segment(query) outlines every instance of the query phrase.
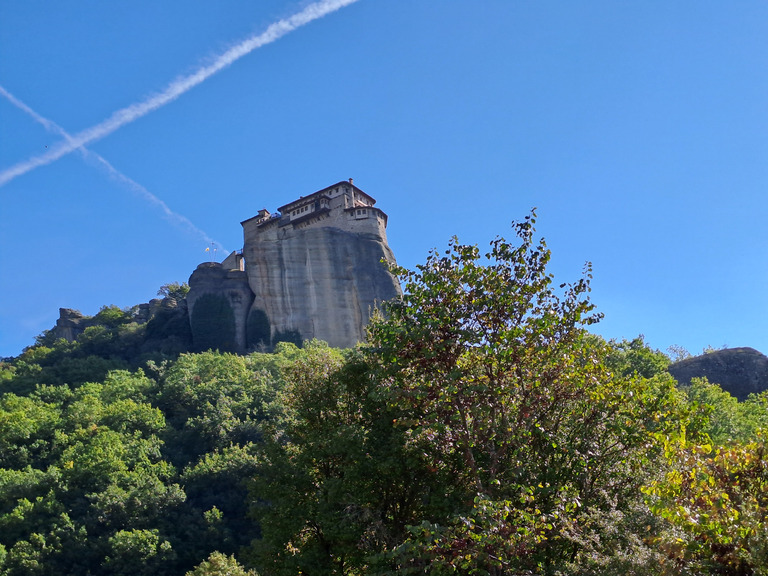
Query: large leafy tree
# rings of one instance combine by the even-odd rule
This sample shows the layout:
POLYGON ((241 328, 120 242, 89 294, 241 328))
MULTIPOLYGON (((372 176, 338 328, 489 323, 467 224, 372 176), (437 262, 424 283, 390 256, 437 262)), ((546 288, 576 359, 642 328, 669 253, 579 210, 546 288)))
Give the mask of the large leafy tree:
POLYGON ((158 382, 141 372, 111 371, 102 382, 80 383, 76 386, 40 385, 26 395, 0 394, 0 575, 9 576, 76 574, 182 574, 215 550, 231 555, 258 534, 258 526, 247 518, 245 481, 256 473, 255 444, 259 440, 258 421, 269 416, 265 408, 274 396, 270 365, 284 361, 281 356, 252 358, 209 352, 197 355, 183 355, 178 361, 151 366, 158 382))
POLYGON ((672 379, 659 372, 647 379, 628 362, 608 361, 622 356, 622 350, 586 333, 586 327, 599 319, 588 299, 590 270, 577 283, 556 285, 546 268, 551 255, 543 240, 534 239, 534 215, 515 225, 517 244, 496 238, 487 254, 454 240, 444 253, 434 253, 414 271, 395 269, 405 287, 403 297, 385 305, 384 315, 371 323, 369 343, 358 356, 344 361, 314 345, 287 372, 284 400, 287 422, 271 431, 256 489, 264 532, 255 557, 265 573, 359 574, 380 572, 509 574, 613 573, 629 566, 649 565, 652 554, 641 537, 651 519, 638 490, 667 428, 679 425, 675 416, 678 400, 672 379))
POLYGON ((253 556, 266 574, 355 574, 367 566, 367 557, 379 550, 383 541, 390 540, 398 524, 402 534, 406 523, 415 519, 407 515, 418 495, 418 471, 407 453, 403 453, 402 431, 395 431, 392 423, 395 418, 384 403, 371 396, 367 366, 358 358, 344 359, 341 353, 320 342, 310 341, 284 370, 286 385, 280 399, 284 412, 282 420, 265 427, 269 438, 261 454, 262 466, 251 491, 256 499, 255 511, 263 528, 263 538, 254 545, 253 556))
POLYGON ((606 365, 609 349, 584 329, 600 319, 588 297, 591 275, 590 266, 576 283, 556 285, 546 268, 551 255, 544 241, 534 238, 535 213, 515 225, 517 245, 497 237, 487 254, 454 239, 444 253, 433 252, 415 271, 397 269, 406 295, 384 307, 386 316, 371 324, 370 353, 379 365, 380 387, 388 392, 390 402, 406 414, 401 422, 411 443, 425 453, 430 468, 453 478, 445 497, 457 503, 445 517, 425 518, 399 550, 399 570, 495 573, 526 570, 549 573, 592 569, 620 557, 630 563, 640 558, 641 539, 632 537, 643 510, 636 499, 644 468, 656 450, 655 434, 671 423, 667 416, 678 401, 670 378, 646 379, 636 373, 626 376, 606 365))

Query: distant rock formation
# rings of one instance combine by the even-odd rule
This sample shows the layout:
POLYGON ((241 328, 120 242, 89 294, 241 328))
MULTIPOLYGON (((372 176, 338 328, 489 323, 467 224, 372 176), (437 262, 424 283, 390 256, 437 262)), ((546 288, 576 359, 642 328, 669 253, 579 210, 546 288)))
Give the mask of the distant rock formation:
POLYGON ((195 348, 217 347, 243 353, 282 340, 322 339, 335 347, 351 347, 364 339, 366 326, 373 310, 383 302, 401 294, 399 283, 388 271, 387 264, 395 261, 386 239, 387 214, 374 206, 376 200, 356 187, 350 178, 280 207, 274 215, 264 208, 255 216, 243 222, 244 248, 229 255, 221 264, 202 263, 189 279, 190 291, 187 298, 195 348))
POLYGON ((54 338, 62 338, 70 342, 74 341, 85 329, 89 325, 86 318, 80 311, 67 308, 59 308, 60 316, 51 332, 54 338))
POLYGON ((134 333, 135 337, 132 345, 139 347, 141 352, 158 352, 175 354, 190 350, 191 344, 190 324, 186 300, 182 298, 165 297, 153 299, 147 302, 120 310, 121 317, 117 323, 103 316, 105 311, 115 307, 103 307, 99 313, 93 316, 87 316, 77 310, 66 308, 59 308, 60 315, 54 327, 43 334, 40 341, 50 345, 60 338, 71 342, 77 341, 88 328, 101 326, 114 329, 116 325, 130 323, 144 326, 142 331, 134 333))
POLYGON ((768 357, 752 348, 742 347, 715 351, 674 363, 669 366, 669 371, 676 380, 682 385, 689 384, 692 378, 699 377, 706 377, 709 382, 718 384, 725 390, 740 400, 745 400, 750 393, 758 393, 768 388, 768 357))

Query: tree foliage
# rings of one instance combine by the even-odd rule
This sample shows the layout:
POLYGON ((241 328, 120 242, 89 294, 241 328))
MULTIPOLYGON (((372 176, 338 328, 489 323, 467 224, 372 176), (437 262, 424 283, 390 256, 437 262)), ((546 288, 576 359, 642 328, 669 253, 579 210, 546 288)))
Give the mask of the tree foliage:
POLYGON ((172 282, 161 286, 157 293, 158 296, 172 300, 177 303, 178 303, 185 299, 189 292, 190 288, 187 283, 172 282))
POLYGON ((665 574, 691 573, 726 574, 731 575, 768 574, 768 460, 763 436, 754 441, 723 447, 714 447, 709 444, 689 445, 679 439, 668 446, 667 457, 670 462, 670 469, 663 478, 651 484, 647 489, 654 512, 669 522, 670 527, 655 537, 655 542, 666 552, 665 574))
MULTIPOLYGON (((396 269, 405 287, 403 298, 385 305, 384 316, 372 321, 369 344, 361 357, 344 363, 312 347, 308 365, 295 364, 288 374, 284 404, 290 417, 283 428, 272 432, 255 493, 261 497, 263 536, 254 553, 265 572, 288 574, 314 569, 318 573, 410 572, 415 573, 574 573, 640 563, 652 556, 636 527, 651 519, 639 493, 649 463, 661 450, 659 436, 680 425, 678 413, 680 398, 670 377, 645 378, 634 370, 611 370, 607 361, 619 353, 584 330, 598 319, 588 299, 590 268, 579 282, 555 286, 546 269, 550 254, 543 241, 535 241, 533 215, 516 225, 518 246, 496 238, 487 254, 454 240, 444 254, 434 253, 415 271, 396 269)), ((643 355, 639 344, 627 366, 643 355)))
POLYGON ((428 488, 435 485, 417 452, 407 446, 404 430, 397 426, 399 412, 390 408, 376 392, 370 366, 359 354, 346 358, 323 343, 309 341, 285 371, 286 386, 281 396, 283 417, 267 427, 268 436, 262 455, 262 466, 250 489, 256 501, 255 513, 262 527, 263 537, 253 545, 252 556, 263 573, 276 574, 312 573, 317 574, 358 573, 379 564, 373 556, 401 541, 407 525, 420 519, 416 511, 429 507, 428 488))
POLYGON ((186 576, 257 576, 256 572, 251 570, 247 570, 238 563, 234 556, 227 556, 219 552, 213 552, 210 556, 192 571, 187 572, 186 576))
POLYGON ((142 372, 112 371, 99 383, 40 385, 25 395, 7 393, 0 395, 0 540, 2 551, 1 575, 138 574, 176 575, 194 567, 213 551, 231 555, 258 535, 258 525, 247 517, 247 482, 256 472, 255 442, 259 442, 258 423, 270 415, 279 383, 258 361, 231 355, 208 352, 153 366, 156 380, 142 372))
POLYGON ((645 342, 643 334, 631 340, 609 341, 611 351, 606 359, 607 366, 614 371, 623 376, 631 376, 636 375, 646 378, 650 378, 665 373, 670 363, 669 357, 661 351, 651 349, 645 342))
POLYGON ((543 240, 534 240, 534 215, 514 225, 519 243, 515 246, 498 237, 487 254, 454 240, 444 254, 433 253, 415 272, 398 271, 405 285, 405 297, 384 307, 387 317, 373 324, 371 332, 372 351, 380 362, 382 382, 391 393, 389 400, 410 414, 402 423, 409 431, 409 441, 422 447, 430 466, 453 479, 447 494, 460 504, 446 517, 425 520, 400 549, 402 569, 441 565, 446 569, 505 573, 518 569, 546 573, 575 569, 583 559, 606 558, 625 545, 617 526, 606 527, 595 518, 621 518, 632 509, 645 468, 657 449, 653 434, 668 424, 657 416, 674 409, 676 398, 671 380, 627 377, 610 371, 605 363, 608 350, 586 334, 585 328, 599 319, 588 299, 590 267, 579 281, 554 287, 546 268, 551 255, 543 240))

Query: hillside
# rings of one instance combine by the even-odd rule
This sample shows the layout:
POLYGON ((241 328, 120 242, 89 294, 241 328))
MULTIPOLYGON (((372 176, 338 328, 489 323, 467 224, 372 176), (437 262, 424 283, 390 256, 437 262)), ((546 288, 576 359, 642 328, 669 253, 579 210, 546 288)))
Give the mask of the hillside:
MULTIPOLYGON (((298 346, 279 341, 272 351, 239 355, 214 351, 180 352, 178 335, 149 326, 135 311, 106 307, 93 319, 67 314, 81 334, 70 342, 49 332, 17 358, 0 363, 0 576, 126 575, 189 576, 331 574, 534 574, 615 575, 754 574, 768 569, 763 551, 768 547, 768 480, 763 431, 768 425, 768 392, 739 401, 718 386, 699 379, 679 388, 667 370, 668 358, 639 339, 609 343, 586 330, 600 320, 588 298, 590 275, 557 288, 546 269, 550 251, 534 237, 534 215, 515 225, 517 243, 494 240, 486 260, 477 247, 453 243, 416 270, 395 269, 405 291, 372 320, 367 345, 340 351, 314 339, 298 346), (164 350, 150 349, 153 341, 169 344, 164 350)), ((155 305, 156 311, 182 309, 179 303, 155 305)))

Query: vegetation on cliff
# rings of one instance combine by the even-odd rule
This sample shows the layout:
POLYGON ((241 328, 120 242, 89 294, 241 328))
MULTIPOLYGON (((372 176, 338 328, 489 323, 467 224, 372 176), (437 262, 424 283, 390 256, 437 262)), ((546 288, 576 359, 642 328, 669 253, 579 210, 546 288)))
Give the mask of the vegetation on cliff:
POLYGON ((742 403, 703 379, 680 388, 667 371, 668 358, 639 339, 609 343, 585 330, 598 319, 588 298, 590 271, 575 283, 557 285, 547 272, 550 250, 535 237, 533 215, 515 225, 517 243, 496 239, 487 254, 456 241, 413 271, 396 269, 406 292, 371 323, 368 343, 354 350, 335 350, 321 342, 277 343, 273 352, 240 356, 218 351, 148 354, 130 318, 111 308, 103 311, 105 326, 88 328, 74 343, 46 338, 0 367, 0 575, 137 574, 206 576, 272 574, 764 574, 768 569, 768 479, 762 431, 768 426, 768 395, 752 396, 742 403))

